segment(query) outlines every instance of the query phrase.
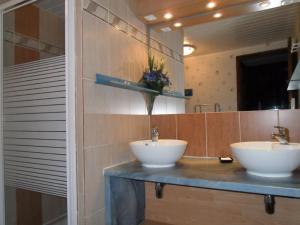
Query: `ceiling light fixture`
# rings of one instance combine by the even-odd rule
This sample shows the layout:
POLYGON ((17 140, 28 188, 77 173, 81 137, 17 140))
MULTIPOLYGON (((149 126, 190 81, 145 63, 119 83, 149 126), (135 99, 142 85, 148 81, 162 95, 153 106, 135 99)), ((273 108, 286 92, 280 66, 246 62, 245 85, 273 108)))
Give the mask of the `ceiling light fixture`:
POLYGON ((164 27, 160 29, 160 30, 164 32, 169 32, 173 30, 169 27, 164 27))
POLYGON ((211 1, 212 2, 208 2, 206 5, 206 7, 210 9, 215 8, 217 4, 215 2, 211 1))
POLYGON ((177 28, 182 26, 182 23, 181 22, 177 22, 173 24, 175 28, 176 26, 177 28))
POLYGON ((147 21, 153 21, 157 19, 158 18, 154 15, 151 14, 144 17, 147 21))
POLYGON ((269 2, 271 1, 262 1, 264 2, 260 2, 259 5, 261 8, 265 8, 269 7, 271 3, 269 2))
POLYGON ((223 16, 223 14, 221 13, 216 13, 212 16, 215 18, 219 18, 223 16))
POLYGON ((288 5, 294 3, 294 0, 282 0, 281 3, 282 6, 288 5))
POLYGON ((172 18, 174 16, 170 13, 165 13, 164 16, 165 20, 166 18, 167 20, 172 18))
POLYGON ((196 50, 196 46, 189 44, 184 44, 183 49, 183 55, 186 56, 190 55, 196 50))

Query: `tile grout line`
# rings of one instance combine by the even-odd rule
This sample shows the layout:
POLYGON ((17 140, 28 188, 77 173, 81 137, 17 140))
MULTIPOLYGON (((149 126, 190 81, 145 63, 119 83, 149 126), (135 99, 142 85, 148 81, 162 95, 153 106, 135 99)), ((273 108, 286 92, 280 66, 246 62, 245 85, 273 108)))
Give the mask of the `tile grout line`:
POLYGON ((208 135, 207 128, 208 130, 207 123, 207 114, 205 111, 204 115, 205 119, 205 146, 206 154, 205 152, 206 156, 207 158, 208 156, 208 135))
MULTIPOLYGON (((86 166, 86 160, 85 141, 85 124, 86 120, 85 115, 85 109, 84 86, 83 65, 83 22, 84 24, 82 13, 81 11, 80 16, 81 16, 80 23, 80 42, 79 40, 80 46, 80 54, 81 56, 80 61, 81 65, 80 68, 81 75, 80 79, 81 85, 80 83, 81 89, 81 93, 79 93, 83 96, 81 97, 82 103, 81 102, 82 108, 82 146, 80 146, 82 149, 82 164, 83 170, 81 175, 83 176, 82 179, 82 189, 83 195, 80 200, 76 200, 83 205, 82 208, 82 213, 81 208, 77 210, 79 215, 80 212, 83 214, 83 220, 85 224, 87 215, 86 210, 86 203, 87 199, 86 194, 86 175, 87 171, 86 166), (83 200, 83 202, 80 201, 83 200)), ((80 7, 82 7, 83 6, 81 2, 80 7)), ((77 162, 78 160, 78 155, 77 157, 77 162)))
POLYGON ((280 112, 279 111, 281 110, 277 110, 277 126, 280 126, 280 112))
POLYGON ((176 131, 176 139, 178 139, 178 114, 175 114, 176 120, 175 119, 176 131))
POLYGON ((239 127, 239 142, 243 141, 242 140, 242 136, 241 127, 241 114, 239 111, 238 113, 239 127))

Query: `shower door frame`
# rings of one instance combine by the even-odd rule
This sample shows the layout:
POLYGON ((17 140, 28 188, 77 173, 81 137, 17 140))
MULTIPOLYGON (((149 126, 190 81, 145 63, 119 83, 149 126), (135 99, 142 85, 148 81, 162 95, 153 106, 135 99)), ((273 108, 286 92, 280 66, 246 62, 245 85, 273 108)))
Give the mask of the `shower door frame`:
MULTIPOLYGON (((75 24, 76 14, 76 0, 65 0, 65 35, 66 69, 66 135, 67 157, 67 203, 68 207, 67 211, 68 217, 68 225, 78 225, 77 210, 77 183, 76 179, 77 175, 76 136, 75 115, 75 91, 76 79, 75 75, 76 70, 75 63, 75 36, 76 28, 75 24)), ((4 181, 4 171, 3 148, 3 100, 2 91, 0 91, 0 224, 5 224, 5 204, 4 181)), ((19 4, 29 4, 35 1, 21 0, 9 0, 3 3, 0 3, 0 51, 1 49, 0 58, 0 90, 3 90, 3 50, 3 15, 6 10, 19 4)))

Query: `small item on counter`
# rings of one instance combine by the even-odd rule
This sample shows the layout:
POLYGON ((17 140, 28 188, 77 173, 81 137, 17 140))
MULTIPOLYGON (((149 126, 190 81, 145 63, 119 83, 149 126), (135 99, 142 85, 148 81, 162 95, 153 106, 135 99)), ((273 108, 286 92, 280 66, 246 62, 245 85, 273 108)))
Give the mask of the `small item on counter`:
POLYGON ((219 161, 222 163, 232 163, 233 162, 233 158, 231 157, 219 157, 219 161))

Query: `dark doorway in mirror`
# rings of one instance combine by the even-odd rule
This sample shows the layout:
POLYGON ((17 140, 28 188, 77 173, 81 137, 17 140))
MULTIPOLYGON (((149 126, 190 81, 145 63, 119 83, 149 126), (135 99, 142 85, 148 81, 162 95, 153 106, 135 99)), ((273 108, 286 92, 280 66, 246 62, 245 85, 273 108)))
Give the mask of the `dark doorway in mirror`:
POLYGON ((236 58, 237 68, 237 88, 238 110, 243 111, 277 109, 286 109, 290 107, 289 94, 287 90, 288 82, 288 60, 289 56, 287 47, 286 49, 281 49, 240 56, 236 58))

